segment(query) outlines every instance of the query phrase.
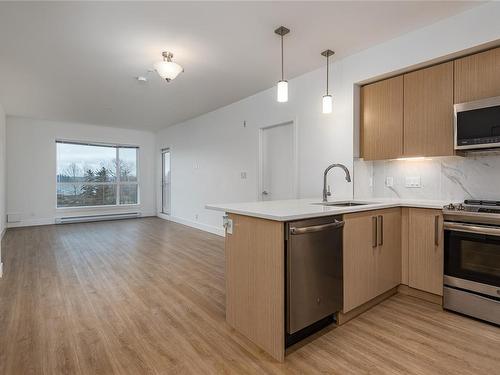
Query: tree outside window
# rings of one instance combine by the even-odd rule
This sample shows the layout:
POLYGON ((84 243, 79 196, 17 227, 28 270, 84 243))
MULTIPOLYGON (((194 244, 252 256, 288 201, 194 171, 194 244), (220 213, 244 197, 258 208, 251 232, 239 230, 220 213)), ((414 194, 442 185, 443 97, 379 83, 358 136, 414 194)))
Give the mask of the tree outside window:
POLYGON ((113 205, 138 204, 137 154, 139 148, 133 147, 109 146, 61 142, 57 142, 57 207, 109 206, 113 205))

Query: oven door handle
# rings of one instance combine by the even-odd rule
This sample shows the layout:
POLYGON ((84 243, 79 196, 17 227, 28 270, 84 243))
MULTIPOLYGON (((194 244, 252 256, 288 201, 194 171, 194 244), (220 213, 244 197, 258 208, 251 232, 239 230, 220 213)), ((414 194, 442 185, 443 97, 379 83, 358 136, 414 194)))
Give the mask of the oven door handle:
POLYGON ((496 236, 500 236, 500 228, 484 226, 477 225, 465 224, 453 222, 444 222, 444 229, 447 230, 463 232, 470 233, 487 235, 496 236))

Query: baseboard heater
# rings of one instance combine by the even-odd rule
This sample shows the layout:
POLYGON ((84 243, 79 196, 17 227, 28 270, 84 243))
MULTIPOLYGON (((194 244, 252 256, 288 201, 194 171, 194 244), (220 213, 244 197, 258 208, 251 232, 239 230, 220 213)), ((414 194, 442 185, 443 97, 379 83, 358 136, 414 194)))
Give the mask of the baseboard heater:
POLYGON ((114 220, 128 219, 137 218, 142 215, 138 212, 133 212, 129 213, 105 214, 98 215, 94 215, 76 216, 56 218, 55 223, 58 224, 76 223, 85 222, 103 221, 114 220))

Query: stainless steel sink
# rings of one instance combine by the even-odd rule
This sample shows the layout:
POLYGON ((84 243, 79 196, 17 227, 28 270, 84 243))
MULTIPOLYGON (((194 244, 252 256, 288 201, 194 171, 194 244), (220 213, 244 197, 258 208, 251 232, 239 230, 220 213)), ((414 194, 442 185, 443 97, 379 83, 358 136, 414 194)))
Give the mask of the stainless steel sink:
POLYGON ((358 206, 372 204, 375 202, 358 202, 350 201, 346 201, 344 202, 326 202, 314 203, 312 204, 319 205, 336 207, 345 207, 358 206))

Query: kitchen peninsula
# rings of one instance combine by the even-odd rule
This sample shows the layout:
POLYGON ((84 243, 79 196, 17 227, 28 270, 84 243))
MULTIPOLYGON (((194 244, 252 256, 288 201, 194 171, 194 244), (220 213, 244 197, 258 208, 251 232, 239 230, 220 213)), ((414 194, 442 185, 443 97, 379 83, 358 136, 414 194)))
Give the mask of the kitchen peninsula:
MULTIPOLYGON (((443 270, 443 232, 442 207, 448 202, 419 200, 388 200, 382 199, 329 202, 326 206, 317 199, 299 199, 293 200, 206 205, 208 209, 222 211, 227 214, 226 223, 225 257, 226 261, 226 319, 229 324, 279 361, 284 361, 286 340, 290 330, 287 296, 290 291, 287 274, 290 261, 287 257, 287 243, 292 234, 306 233, 309 229, 295 228, 308 219, 314 224, 314 228, 340 230, 340 257, 327 263, 334 266, 341 262, 340 275, 327 275, 322 280, 330 280, 331 288, 327 285, 326 290, 338 288, 341 283, 340 308, 335 310, 336 324, 342 324, 399 291, 413 294, 436 303, 441 303, 443 270)), ((319 296, 313 303, 326 304, 319 296)), ((303 259, 304 267, 308 266, 307 260, 303 259)), ((325 284, 317 287, 325 291, 325 284)))

